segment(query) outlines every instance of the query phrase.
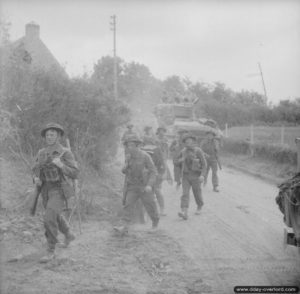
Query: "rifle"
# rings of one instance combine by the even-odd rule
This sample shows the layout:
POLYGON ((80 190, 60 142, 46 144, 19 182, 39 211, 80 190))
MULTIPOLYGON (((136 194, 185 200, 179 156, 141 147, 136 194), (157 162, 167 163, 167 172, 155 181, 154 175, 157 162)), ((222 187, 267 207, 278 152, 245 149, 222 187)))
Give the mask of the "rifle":
POLYGON ((216 158, 219 169, 222 170, 222 166, 218 155, 216 155, 216 158))
POLYGON ((30 215, 33 216, 35 215, 37 206, 38 200, 41 190, 41 186, 35 185, 34 192, 34 200, 32 205, 30 209, 30 215))

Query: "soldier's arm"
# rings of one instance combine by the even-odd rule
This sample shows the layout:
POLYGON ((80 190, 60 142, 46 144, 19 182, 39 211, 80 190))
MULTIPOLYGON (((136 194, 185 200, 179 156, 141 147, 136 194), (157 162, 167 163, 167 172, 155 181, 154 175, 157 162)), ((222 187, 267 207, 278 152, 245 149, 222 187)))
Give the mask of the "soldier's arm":
POLYGON ((147 169, 149 172, 149 179, 147 185, 153 187, 155 183, 157 174, 157 171, 154 164, 152 159, 151 159, 150 155, 146 154, 145 155, 145 165, 147 169))
POLYGON ((77 178, 79 173, 79 169, 72 152, 71 152, 68 150, 67 152, 66 150, 62 157, 62 161, 63 165, 61 168, 63 174, 71 178, 75 179, 77 178))
POLYGON ((157 167, 157 172, 160 174, 164 174, 166 170, 166 164, 163 158, 163 156, 162 151, 158 148, 157 148, 154 154, 155 158, 155 161, 157 162, 154 162, 156 167, 157 167))
POLYGON ((218 155, 219 151, 220 148, 218 139, 214 139, 213 142, 215 144, 213 144, 216 155, 218 155))
POLYGON ((176 151, 176 147, 177 143, 175 139, 171 144, 169 148, 170 152, 175 152, 176 151))
POLYGON ((184 160, 184 154, 185 150, 184 152, 185 149, 181 150, 181 151, 177 157, 175 161, 177 162, 175 163, 182 163, 184 160))

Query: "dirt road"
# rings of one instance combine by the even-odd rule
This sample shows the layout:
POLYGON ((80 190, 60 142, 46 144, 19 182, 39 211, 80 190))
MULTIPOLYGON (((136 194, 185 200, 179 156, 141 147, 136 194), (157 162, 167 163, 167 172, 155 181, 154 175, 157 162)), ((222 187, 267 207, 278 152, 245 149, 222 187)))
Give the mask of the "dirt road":
POLYGON ((94 219, 90 219, 83 224, 83 233, 79 236, 77 222, 73 222, 74 229, 77 234, 77 238, 68 249, 58 249, 56 260, 46 265, 39 264, 38 260, 43 254, 44 237, 42 228, 38 229, 40 219, 22 218, 14 222, 9 222, 1 239, 2 257, 2 270, 1 293, 14 294, 50 293, 115 294, 178 294, 233 293, 233 287, 237 285, 300 285, 300 257, 294 247, 283 250, 282 242, 283 228, 282 216, 276 206, 274 199, 277 191, 275 187, 260 180, 229 169, 224 169, 220 175, 221 181, 221 193, 213 193, 210 183, 203 190, 205 204, 201 215, 194 215, 195 205, 192 197, 188 221, 179 220, 178 216, 180 192, 165 182, 164 189, 167 216, 162 218, 159 230, 151 233, 149 221, 146 225, 136 225, 128 236, 123 238, 114 234, 112 228, 118 218, 116 211, 120 208, 120 199, 115 195, 109 194, 94 219), (26 224, 26 230, 15 225, 21 223, 26 224), (28 231, 29 221, 33 228, 28 231), (16 260, 10 260, 17 256, 16 260))
POLYGON ((207 283, 211 285, 214 293, 232 293, 233 287, 237 285, 300 285, 300 257, 294 247, 283 250, 283 228, 282 215, 275 204, 274 198, 277 192, 277 188, 260 180, 230 169, 225 169, 220 173, 221 179, 221 193, 213 193, 210 182, 203 190, 205 204, 201 215, 194 215, 196 207, 192 198, 192 205, 190 209, 190 217, 188 221, 180 221, 174 212, 178 211, 179 199, 178 194, 173 187, 165 187, 168 217, 162 221, 161 225, 182 247, 186 253, 193 261, 207 276, 207 283))

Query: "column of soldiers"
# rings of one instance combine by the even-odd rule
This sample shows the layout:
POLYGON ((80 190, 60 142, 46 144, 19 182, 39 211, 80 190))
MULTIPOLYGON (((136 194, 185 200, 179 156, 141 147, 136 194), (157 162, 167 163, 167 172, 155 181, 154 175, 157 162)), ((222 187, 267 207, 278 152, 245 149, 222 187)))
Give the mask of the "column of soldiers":
MULTIPOLYGON (((213 132, 207 132, 206 137, 198 148, 196 137, 186 131, 179 131, 175 139, 169 147, 165 136, 166 128, 158 127, 155 137, 150 126, 146 127, 143 140, 139 138, 137 132, 133 130, 133 125, 129 124, 122 138, 125 151, 125 163, 122 171, 125 175, 125 180, 123 198, 123 208, 122 225, 113 229, 123 234, 128 232, 136 202, 140 199, 152 222, 152 229, 157 229, 161 215, 165 216, 164 198, 161 191, 163 180, 171 177, 170 173, 166 176, 168 170, 167 161, 171 153, 174 167, 174 179, 178 188, 182 185, 181 210, 177 215, 184 220, 188 220, 189 196, 191 187, 197 207, 196 214, 200 213, 203 203, 201 184, 207 182, 209 169, 212 169, 212 182, 214 191, 219 192, 217 171, 219 162, 217 140, 213 132)), ((45 141, 45 147, 38 152, 33 170, 33 179, 42 197, 43 203, 45 209, 44 218, 45 235, 47 243, 47 254, 39 261, 47 262, 55 258, 55 246, 67 247, 76 238, 71 231, 68 223, 63 215, 63 211, 67 204, 68 199, 75 194, 73 181, 78 178, 79 170, 78 166, 71 151, 59 144, 64 132, 63 127, 55 123, 50 123, 40 132, 45 141), (58 243, 58 237, 59 230, 64 236, 64 243, 58 243)))
POLYGON ((152 228, 157 228, 160 216, 165 216, 164 198, 161 191, 163 180, 172 177, 168 172, 167 160, 171 154, 174 167, 174 179, 176 183, 176 188, 179 189, 182 185, 181 210, 177 215, 186 221, 188 217, 189 199, 190 189, 192 189, 197 208, 195 214, 199 214, 204 203, 203 201, 201 185, 207 183, 208 174, 210 169, 212 170, 212 176, 213 190, 219 193, 217 172, 218 166, 218 147, 215 133, 211 131, 207 132, 205 138, 199 146, 196 137, 185 130, 179 130, 176 137, 169 147, 168 142, 165 136, 166 130, 164 127, 158 127, 155 138, 151 126, 146 126, 141 140, 136 132, 123 136, 123 143, 129 155, 126 156, 125 165, 122 171, 125 175, 124 197, 123 202, 124 208, 123 225, 114 229, 124 234, 128 232, 130 217, 133 214, 134 204, 138 199, 141 199, 152 221, 152 228), (158 208, 155 202, 155 198, 158 203, 158 208))

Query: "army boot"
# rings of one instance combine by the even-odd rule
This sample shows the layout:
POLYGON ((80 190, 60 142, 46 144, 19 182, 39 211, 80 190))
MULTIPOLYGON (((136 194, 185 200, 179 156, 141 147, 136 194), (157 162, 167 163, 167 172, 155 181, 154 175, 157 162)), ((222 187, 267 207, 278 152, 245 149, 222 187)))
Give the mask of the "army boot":
POLYGON ((164 211, 164 209, 160 209, 160 216, 166 216, 167 215, 164 211))
POLYGON ((123 236, 128 234, 128 226, 116 226, 112 229, 118 233, 123 236))
POLYGON ((152 229, 154 230, 158 228, 159 218, 156 218, 156 219, 152 221, 152 229))
POLYGON ((55 249, 51 247, 48 244, 47 253, 38 261, 41 263, 47 263, 55 259, 55 249))
POLYGON ((215 186, 213 189, 214 192, 219 192, 218 186, 215 186))
POLYGON ((201 213, 202 206, 198 206, 198 207, 195 213, 196 215, 200 215, 201 213))
POLYGON ((179 211, 178 216, 184 219, 185 220, 189 219, 188 218, 188 215, 187 208, 182 209, 182 212, 180 212, 179 211))
POLYGON ((61 248, 67 248, 71 242, 75 240, 75 235, 70 232, 69 231, 66 235, 65 233, 65 237, 64 242, 61 242, 55 245, 58 247, 61 248))

